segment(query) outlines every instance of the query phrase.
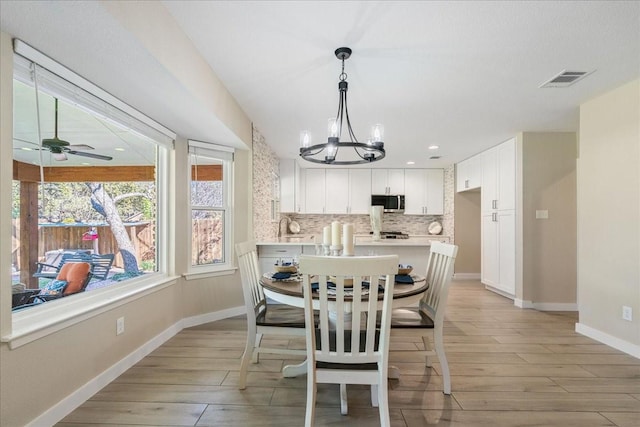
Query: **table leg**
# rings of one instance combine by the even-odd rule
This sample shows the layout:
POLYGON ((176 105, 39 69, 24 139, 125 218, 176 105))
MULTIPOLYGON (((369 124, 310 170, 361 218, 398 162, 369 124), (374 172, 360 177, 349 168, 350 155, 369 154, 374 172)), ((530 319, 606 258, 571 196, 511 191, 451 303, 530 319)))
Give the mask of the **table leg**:
POLYGON ((299 364, 293 365, 288 365, 284 366, 282 372, 284 377, 289 378, 298 376, 303 375, 307 373, 307 364, 306 360, 299 364))

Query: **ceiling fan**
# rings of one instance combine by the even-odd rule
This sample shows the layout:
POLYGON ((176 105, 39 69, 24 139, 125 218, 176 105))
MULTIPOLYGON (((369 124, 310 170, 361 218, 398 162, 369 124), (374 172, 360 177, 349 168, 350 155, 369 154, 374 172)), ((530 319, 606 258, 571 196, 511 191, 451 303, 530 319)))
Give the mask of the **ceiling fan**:
POLYGON ((68 142, 58 138, 58 99, 54 97, 55 101, 55 125, 54 138, 46 139, 42 139, 42 148, 48 150, 52 153, 55 160, 62 161, 67 160, 67 154, 77 155, 102 160, 112 160, 113 158, 109 156, 86 152, 84 150, 92 150, 95 148, 85 144, 72 145, 68 142))

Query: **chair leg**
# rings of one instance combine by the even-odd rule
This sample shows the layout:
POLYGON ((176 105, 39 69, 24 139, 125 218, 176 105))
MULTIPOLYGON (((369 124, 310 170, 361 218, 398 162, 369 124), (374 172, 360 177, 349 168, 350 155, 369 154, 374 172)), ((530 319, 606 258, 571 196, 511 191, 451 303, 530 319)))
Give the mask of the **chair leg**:
POLYGON ((378 406, 379 410, 380 424, 381 427, 387 427, 391 426, 390 419, 388 397, 388 389, 387 372, 381 372, 379 376, 379 384, 377 384, 378 406))
POLYGON ((245 348, 241 361, 241 364, 239 376, 239 389, 242 390, 246 388, 246 380, 248 369, 249 363, 252 359, 256 359, 257 353, 255 345, 256 345, 256 325, 248 325, 247 336, 245 348))
POLYGON ((437 327, 434 331, 435 350, 441 367, 443 379, 443 390, 444 394, 449 395, 451 394, 451 386, 450 373, 444 349, 443 340, 442 330, 437 327))
MULTIPOLYGON (((263 334, 259 333, 260 334, 256 334, 254 339, 255 343, 254 348, 256 349, 260 348, 262 339, 263 338, 263 334)), ((259 363, 259 351, 255 351, 253 354, 252 359, 252 363, 256 364, 259 363)))
MULTIPOLYGON (((431 350, 429 341, 428 336, 427 337, 426 335, 422 337, 424 348, 427 352, 431 350)), ((432 361, 428 353, 425 357, 425 363, 427 367, 432 367, 432 361)))
POLYGON ((370 391, 371 395, 371 399, 372 407, 378 407, 379 405, 378 386, 377 384, 373 384, 369 387, 371 387, 370 391))
POLYGON ((347 393, 346 384, 340 384, 340 392, 341 410, 341 414, 343 415, 347 415, 348 413, 348 404, 347 393))
POLYGON ((313 427, 314 423, 315 415, 315 405, 317 389, 316 382, 315 373, 315 369, 309 369, 307 373, 307 397, 305 419, 305 427, 313 427))

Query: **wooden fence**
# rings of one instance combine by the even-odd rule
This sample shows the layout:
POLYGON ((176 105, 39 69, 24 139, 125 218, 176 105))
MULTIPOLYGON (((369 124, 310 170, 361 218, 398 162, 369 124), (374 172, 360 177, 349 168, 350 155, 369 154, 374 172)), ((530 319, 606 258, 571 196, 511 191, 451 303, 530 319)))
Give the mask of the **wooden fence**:
MULTIPOLYGON (((94 244, 93 240, 83 240, 83 235, 94 226, 83 224, 43 224, 38 227, 38 247, 39 261, 43 261, 47 252, 61 249, 66 250, 94 250, 94 244)), ((221 218, 195 219, 192 225, 192 233, 199 238, 192 242, 193 263, 197 264, 222 259, 222 237, 223 233, 221 218)), ((135 249, 135 254, 138 261, 155 261, 155 222, 139 222, 124 225, 135 249)), ((108 225, 95 226, 98 234, 98 252, 102 254, 115 253, 114 267, 123 268, 122 258, 119 253, 118 244, 108 225)), ((20 257, 20 228, 19 219, 13 219, 13 232, 12 263, 18 271, 22 265, 20 257)))
MULTIPOLYGON (((83 224, 47 224, 38 226, 38 247, 39 261, 43 261, 47 252, 57 250, 75 250, 79 249, 94 250, 94 240, 83 240, 83 235, 93 227, 97 228, 98 238, 98 253, 103 254, 115 253, 114 267, 123 267, 122 257, 120 256, 117 242, 108 225, 95 226, 83 224)), ((155 257, 155 224, 151 222, 140 222, 124 225, 135 249, 135 254, 138 261, 153 261, 155 257)), ((19 270, 22 265, 20 257, 19 245, 20 239, 20 228, 19 219, 13 219, 13 231, 12 264, 19 270)))

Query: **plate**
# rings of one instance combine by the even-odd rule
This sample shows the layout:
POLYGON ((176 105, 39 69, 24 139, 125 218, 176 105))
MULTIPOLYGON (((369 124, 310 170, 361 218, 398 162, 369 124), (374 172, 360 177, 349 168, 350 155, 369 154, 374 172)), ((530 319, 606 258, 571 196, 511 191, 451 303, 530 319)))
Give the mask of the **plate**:
POLYGON ((428 233, 432 235, 436 235, 441 233, 442 231, 442 225, 437 221, 433 221, 435 222, 431 222, 428 227, 428 233))
POLYGON ((295 221, 291 221, 289 225, 289 231, 294 234, 296 234, 300 232, 300 224, 295 221))

